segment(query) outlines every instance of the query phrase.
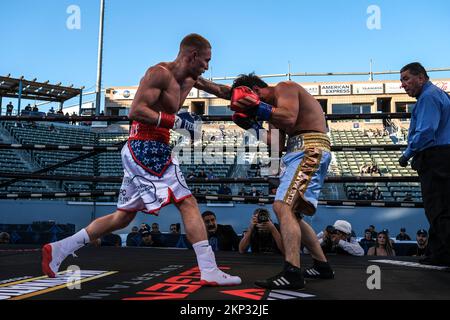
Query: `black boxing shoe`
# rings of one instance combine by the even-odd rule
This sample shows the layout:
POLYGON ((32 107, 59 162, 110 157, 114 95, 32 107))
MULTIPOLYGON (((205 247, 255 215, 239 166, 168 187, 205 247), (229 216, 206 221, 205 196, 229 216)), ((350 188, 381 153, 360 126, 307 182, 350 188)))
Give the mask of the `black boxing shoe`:
POLYGON ((305 282, 300 268, 295 267, 288 262, 285 262, 285 266, 283 271, 276 275, 272 277, 265 280, 261 280, 254 282, 257 286, 268 289, 283 289, 300 290, 305 288, 305 282))
POLYGON ((307 268, 303 271, 303 274, 304 278, 311 279, 333 279, 334 277, 334 272, 331 268, 328 262, 324 262, 313 259, 313 267, 307 268))

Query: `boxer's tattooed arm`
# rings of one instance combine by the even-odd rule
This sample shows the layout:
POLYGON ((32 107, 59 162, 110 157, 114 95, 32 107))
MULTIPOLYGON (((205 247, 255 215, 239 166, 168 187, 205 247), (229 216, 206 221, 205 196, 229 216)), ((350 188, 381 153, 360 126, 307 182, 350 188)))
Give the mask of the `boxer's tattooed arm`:
POLYGON ((205 79, 201 77, 199 77, 195 85, 193 86, 199 89, 205 91, 211 94, 215 95, 220 98, 228 100, 231 100, 231 87, 224 85, 215 83, 211 81, 205 79))

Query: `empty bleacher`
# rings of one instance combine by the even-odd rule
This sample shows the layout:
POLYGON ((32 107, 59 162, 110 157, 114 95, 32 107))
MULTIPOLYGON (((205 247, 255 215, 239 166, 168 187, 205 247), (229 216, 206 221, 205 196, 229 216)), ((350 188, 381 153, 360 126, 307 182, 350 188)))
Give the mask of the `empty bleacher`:
MULTIPOLYGON (((212 126, 204 131, 204 138, 199 146, 188 154, 178 153, 181 170, 187 179, 192 173, 195 177, 203 169, 207 175, 211 172, 215 178, 237 177, 248 178, 263 176, 262 171, 263 166, 256 165, 250 166, 250 163, 268 163, 270 153, 259 151, 246 158, 247 164, 237 164, 238 154, 236 148, 243 145, 245 137, 242 133, 234 128, 225 130, 212 126), (238 167, 242 165, 244 169, 238 167)), ((1 125, 10 135, 11 139, 19 143, 41 144, 80 145, 119 145, 127 139, 128 133, 94 133, 86 127, 44 123, 17 125, 13 122, 5 122, 1 125)), ((329 175, 340 176, 415 176, 416 172, 410 168, 402 168, 397 164, 401 151, 378 151, 364 152, 355 151, 351 152, 334 152, 332 162, 329 168, 329 175), (365 166, 377 166, 377 172, 362 173, 361 169, 365 166)), ((51 171, 52 174, 91 176, 122 176, 123 172, 120 151, 98 153, 94 156, 51 171)), ((333 145, 365 145, 394 144, 389 135, 375 130, 346 130, 332 129, 329 134, 333 145)), ((376 183, 384 195, 384 200, 400 201, 409 193, 414 201, 421 201, 420 185, 411 183, 376 183)), ((35 151, 28 151, 36 166, 41 168, 59 163, 81 155, 86 152, 60 151, 35 151)), ((97 183, 66 181, 55 187, 55 191, 116 190, 120 188, 120 183, 97 183)), ((29 167, 17 154, 15 150, 0 150, 0 164, 4 164, 3 171, 20 172, 29 172, 29 167), (14 166, 7 165, 14 162, 14 166)), ((7 191, 31 191, 36 192, 50 191, 48 185, 39 181, 21 181, 8 187, 7 191)), ((191 189, 201 193, 217 193, 220 184, 195 183, 190 185, 191 189)), ((234 195, 243 187, 248 193, 254 185, 263 194, 269 194, 269 184, 264 183, 256 185, 231 184, 234 195)), ((179 149, 187 145, 187 140, 174 131, 171 135, 171 144, 179 149)), ((366 187, 370 193, 375 187, 374 183, 366 185, 361 184, 344 184, 343 189, 347 192, 354 187, 358 192, 366 187)))
MULTIPOLYGON (((367 152, 353 151, 351 152, 335 152, 334 155, 336 159, 336 167, 335 171, 339 172, 342 176, 417 176, 417 173, 409 167, 405 168, 399 167, 398 160, 402 153, 401 151, 375 151, 367 152), (362 173, 364 165, 375 166, 380 170, 374 173, 362 173)), ((348 195, 349 190, 354 189, 359 193, 366 187, 370 195, 375 186, 378 186, 386 201, 403 201, 407 194, 410 193, 413 202, 417 202, 422 201, 419 183, 397 182, 382 183, 362 183, 344 184, 344 188, 348 195)), ((392 139, 381 131, 371 130, 339 130, 333 129, 330 134, 332 145, 380 145, 393 144, 392 139)))

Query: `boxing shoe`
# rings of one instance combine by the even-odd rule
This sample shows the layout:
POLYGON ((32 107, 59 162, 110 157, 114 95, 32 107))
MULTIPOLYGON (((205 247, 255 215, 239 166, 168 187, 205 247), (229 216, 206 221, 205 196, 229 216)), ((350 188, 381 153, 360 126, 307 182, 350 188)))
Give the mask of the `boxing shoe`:
POLYGON ((59 241, 54 243, 50 243, 43 246, 42 251, 42 272, 46 275, 51 278, 55 278, 60 266, 62 262, 68 255, 74 253, 65 253, 59 241))
POLYGON ((333 279, 334 277, 334 272, 331 268, 328 262, 324 262, 313 259, 313 267, 307 268, 303 271, 303 274, 304 278, 311 279, 333 279))
POLYGON ((201 279, 200 281, 201 285, 206 286, 233 286, 241 284, 242 282, 241 278, 237 276, 233 276, 226 273, 217 268, 216 268, 209 271, 205 271, 204 269, 201 273, 201 279))
POLYGON ((303 275, 300 268, 293 266, 289 262, 285 262, 285 266, 283 271, 276 275, 272 277, 265 280, 261 280, 254 282, 257 286, 268 289, 284 289, 299 290, 304 289, 305 283, 303 275))

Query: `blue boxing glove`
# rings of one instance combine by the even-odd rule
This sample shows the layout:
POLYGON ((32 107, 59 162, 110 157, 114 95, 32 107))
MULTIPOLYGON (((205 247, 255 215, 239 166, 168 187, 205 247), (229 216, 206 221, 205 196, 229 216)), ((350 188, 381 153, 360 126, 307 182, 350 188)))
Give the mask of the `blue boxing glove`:
POLYGON ((243 113, 237 113, 237 112, 232 115, 232 119, 234 123, 240 127, 245 130, 250 130, 251 133, 258 139, 260 139, 260 130, 262 130, 266 131, 263 127, 261 122, 256 121, 255 119, 248 116, 247 114, 243 113))
POLYGON ((180 129, 187 130, 190 134, 192 140, 196 134, 200 137, 201 135, 201 130, 202 124, 201 117, 193 113, 187 112, 181 112, 176 115, 175 114, 174 124, 172 128, 174 130, 180 129))

